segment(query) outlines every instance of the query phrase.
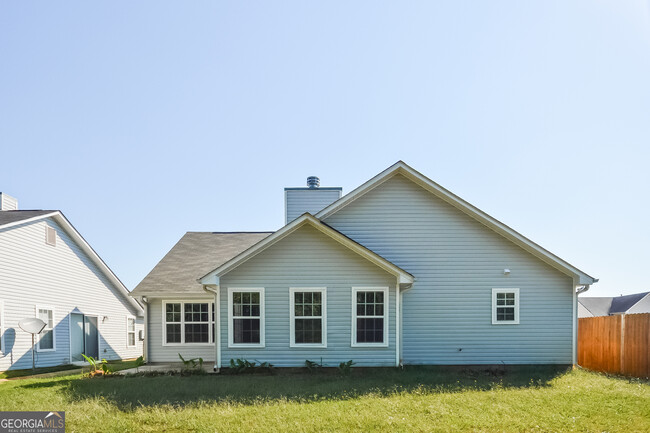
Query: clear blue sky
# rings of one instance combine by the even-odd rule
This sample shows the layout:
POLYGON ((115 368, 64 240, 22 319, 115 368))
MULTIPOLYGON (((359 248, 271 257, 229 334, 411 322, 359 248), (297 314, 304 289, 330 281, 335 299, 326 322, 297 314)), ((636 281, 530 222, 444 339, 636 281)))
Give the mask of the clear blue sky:
POLYGON ((0 190, 18 197, 21 208, 61 209, 131 290, 186 231, 276 230, 283 224, 283 186, 302 186, 308 174, 320 176, 323 186, 341 186, 347 192, 400 159, 601 281, 592 287, 591 295, 612 295, 650 290, 645 274, 650 266, 650 169, 650 17, 648 1, 328 2, 1 2, 0 13, 0 190))

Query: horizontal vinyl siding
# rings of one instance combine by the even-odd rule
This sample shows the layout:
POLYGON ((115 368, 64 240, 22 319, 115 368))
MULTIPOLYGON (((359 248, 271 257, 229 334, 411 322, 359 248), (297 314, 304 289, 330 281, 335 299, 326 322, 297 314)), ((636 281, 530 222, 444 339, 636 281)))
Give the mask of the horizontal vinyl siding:
MULTIPOLYGON (((0 370, 31 368, 31 335, 18 328, 18 321, 24 318, 36 316, 35 308, 36 304, 54 308, 56 352, 37 352, 37 366, 42 367, 70 363, 69 313, 76 308, 83 313, 99 315, 100 349, 99 357, 108 359, 133 358, 142 355, 142 342, 137 341, 135 348, 126 348, 126 316, 134 316, 138 313, 128 302, 118 288, 114 287, 89 258, 69 237, 59 225, 48 219, 0 230, 0 298, 4 304, 4 326, 5 352, 0 358, 0 370), (57 231, 56 247, 45 244, 45 229, 48 225, 57 231)), ((138 331, 144 328, 140 319, 136 324, 136 341, 138 331)))
POLYGON ((286 223, 289 223, 306 212, 314 214, 323 209, 341 197, 341 190, 323 189, 307 189, 291 190, 285 190, 286 198, 286 223))
MULTIPOLYGON (((162 306, 164 301, 178 301, 178 299, 170 298, 150 298, 147 305, 148 309, 148 345, 149 357, 151 362, 171 362, 176 363, 180 362, 179 353, 186 359, 197 358, 203 358, 205 362, 213 363, 215 359, 215 349, 214 344, 195 344, 171 345, 167 346, 163 345, 163 319, 162 306)), ((209 296, 204 299, 192 299, 192 302, 201 302, 214 303, 214 296, 210 297, 209 296)))
POLYGON ((403 362, 411 364, 549 363, 572 363, 572 280, 480 223, 398 174, 324 220, 330 225, 414 275, 417 280, 412 288, 402 294, 403 362), (520 325, 491 325, 491 288, 520 288, 520 325), (512 270, 508 277, 503 274, 504 267, 512 270))
POLYGON ((395 365, 395 290, 396 278, 372 264, 310 226, 305 226, 221 278, 221 319, 222 363, 226 367, 232 359, 242 358, 250 360, 267 361, 276 366, 303 366, 307 359, 333 366, 351 359, 360 366, 386 366, 395 365), (356 286, 381 286, 390 288, 388 347, 370 348, 351 347, 351 289, 356 286), (289 287, 327 287, 327 348, 310 348, 290 347, 289 287), (249 288, 265 287, 266 333, 265 348, 229 348, 227 327, 228 313, 228 287, 249 288))

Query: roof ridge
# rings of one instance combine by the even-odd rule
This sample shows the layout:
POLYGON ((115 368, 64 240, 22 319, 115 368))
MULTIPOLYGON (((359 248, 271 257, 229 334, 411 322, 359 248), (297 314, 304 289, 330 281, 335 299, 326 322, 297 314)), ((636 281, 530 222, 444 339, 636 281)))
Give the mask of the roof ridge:
POLYGON ((274 231, 188 231, 185 233, 191 233, 212 234, 251 234, 274 233, 274 231))

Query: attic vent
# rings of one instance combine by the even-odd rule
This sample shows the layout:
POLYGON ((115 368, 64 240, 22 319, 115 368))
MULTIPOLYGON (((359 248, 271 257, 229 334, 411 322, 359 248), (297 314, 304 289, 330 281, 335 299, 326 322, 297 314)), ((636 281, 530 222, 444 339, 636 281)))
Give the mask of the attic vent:
POLYGON ((46 244, 54 246, 56 245, 56 231, 54 228, 47 226, 46 229, 46 244))

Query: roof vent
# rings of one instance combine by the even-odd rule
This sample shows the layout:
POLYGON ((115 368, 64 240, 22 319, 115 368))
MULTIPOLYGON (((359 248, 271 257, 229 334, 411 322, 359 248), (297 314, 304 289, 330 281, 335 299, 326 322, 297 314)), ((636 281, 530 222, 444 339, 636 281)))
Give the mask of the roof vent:
POLYGON ((320 185, 320 181, 318 177, 314 176, 309 176, 307 179, 307 186, 310 188, 318 188, 320 185))

